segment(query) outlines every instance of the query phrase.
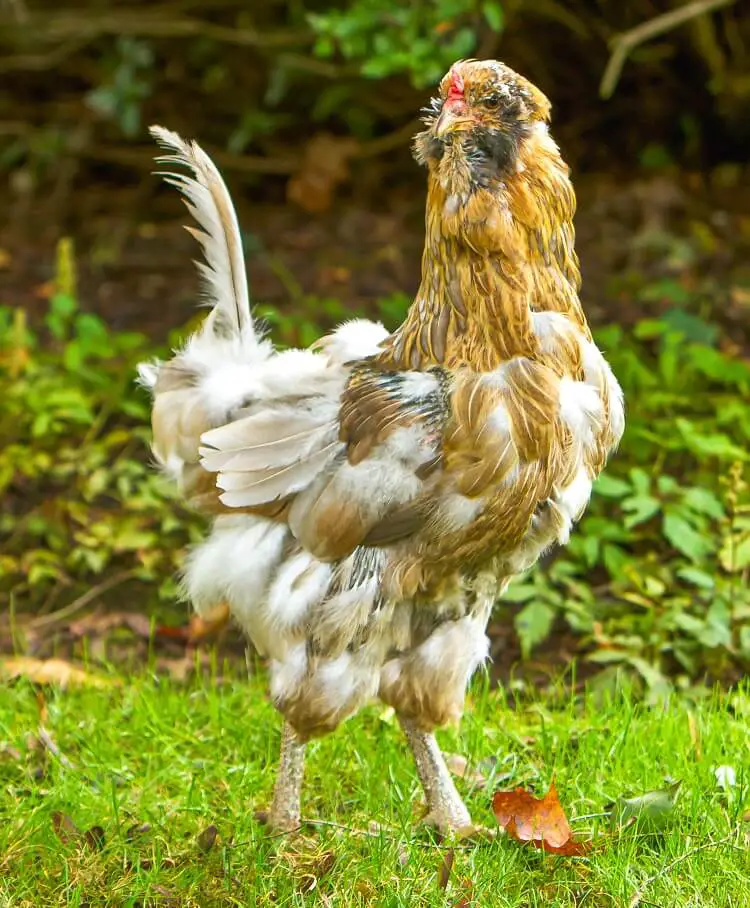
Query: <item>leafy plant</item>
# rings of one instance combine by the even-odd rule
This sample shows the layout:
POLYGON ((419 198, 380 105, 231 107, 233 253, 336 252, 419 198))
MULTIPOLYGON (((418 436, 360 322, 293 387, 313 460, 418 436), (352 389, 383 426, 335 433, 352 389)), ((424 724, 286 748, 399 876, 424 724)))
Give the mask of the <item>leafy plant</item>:
POLYGON ((124 136, 132 138, 139 134, 141 127, 141 107, 143 102, 152 92, 154 56, 151 48, 148 43, 127 36, 117 37, 113 53, 107 57, 107 73, 101 84, 88 93, 87 102, 92 109, 117 122, 124 136))
POLYGON ((329 58, 337 52, 358 63, 362 75, 376 80, 402 72, 408 73, 414 86, 423 87, 434 84, 455 60, 470 56, 476 47, 478 30, 483 25, 499 33, 503 26, 503 7, 497 0, 424 0, 411 4, 387 4, 380 0, 356 0, 344 10, 330 9, 323 13, 312 13, 307 17, 317 37, 313 49, 318 57, 329 58))
POLYGON ((115 569, 156 585, 160 592, 172 595, 181 549, 195 535, 199 523, 194 516, 181 512, 171 493, 148 463, 149 403, 134 383, 134 363, 153 353, 144 336, 112 332, 96 315, 79 311, 75 289, 75 271, 70 243, 64 240, 59 245, 56 281, 42 329, 30 331, 23 310, 0 307, 0 387, 4 400, 0 428, 5 443, 0 456, 0 491, 6 504, 0 523, 3 544, 0 556, 0 593, 38 604, 54 586, 74 587, 115 569))

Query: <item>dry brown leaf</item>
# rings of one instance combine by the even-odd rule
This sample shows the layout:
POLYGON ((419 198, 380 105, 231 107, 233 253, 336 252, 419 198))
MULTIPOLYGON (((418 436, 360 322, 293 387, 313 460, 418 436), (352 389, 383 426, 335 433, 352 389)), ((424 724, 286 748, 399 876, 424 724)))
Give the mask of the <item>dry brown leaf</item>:
POLYGON ((156 636, 177 640, 189 644, 204 642, 219 635, 229 622, 231 613, 227 603, 220 603, 215 606, 204 616, 193 615, 187 626, 158 626, 155 632, 156 636))
POLYGON ((348 161, 357 152, 358 144, 354 139, 337 137, 327 133, 319 133, 312 138, 305 149, 299 170, 290 179, 287 186, 287 198, 308 212, 319 213, 327 210, 331 204, 335 189, 349 177, 348 161))
POLYGON ((0 748, 0 758, 7 759, 16 762, 20 762, 22 758, 21 753, 16 748, 9 745, 2 745, 0 748))
POLYGON ((87 846, 93 850, 102 850, 105 843, 105 835, 104 830, 100 825, 95 825, 85 832, 84 837, 87 846))
POLYGON ((147 639, 151 637, 151 622, 147 616, 136 612, 129 612, 117 612, 99 613, 95 612, 73 621, 68 625, 68 629, 72 636, 78 638, 83 637, 100 636, 106 634, 115 628, 127 627, 137 636, 147 639))
POLYGON ((196 840, 198 847, 204 854, 209 852, 215 843, 217 836, 217 827, 214 823, 207 827, 198 835, 196 840))
POLYGON ((519 787, 512 791, 496 792, 493 799, 492 806, 498 822, 506 831, 509 836, 519 842, 530 844, 547 852, 571 856, 582 855, 590 849, 592 843, 575 841, 558 796, 553 782, 545 797, 539 798, 519 787))
POLYGON ((41 690, 36 690, 36 699, 40 725, 46 725, 48 720, 48 709, 45 696, 41 690))
POLYGON ((151 824, 147 823, 140 824, 136 823, 131 826, 127 829, 125 837, 129 842, 146 834, 152 829, 151 824))
POLYGON ((743 307, 750 307, 750 289, 742 286, 736 286, 729 289, 732 302, 737 305, 743 307))
POLYGON ((438 888, 443 891, 447 888, 455 858, 455 852, 452 847, 442 854, 438 874, 438 888))
POLYGON ((336 856, 335 852, 329 850, 319 854, 307 856, 300 856, 300 869, 305 868, 301 874, 299 886, 301 892, 306 893, 310 893, 317 889, 320 880, 328 874, 336 863, 336 856))
POLYGON ((477 768, 470 765, 468 759, 462 755, 449 753, 444 755, 447 766, 451 773, 457 777, 465 779, 480 788, 486 785, 487 780, 483 773, 477 768))
POLYGON ((80 838, 81 832, 71 817, 56 810, 52 816, 53 829, 58 838, 64 843, 69 843, 80 838))
POLYGON ((473 893, 474 887, 470 878, 463 878, 461 885, 463 891, 458 901, 455 903, 454 908, 470 908, 474 903, 473 893))
POLYGON ((0 677, 7 679, 15 679, 24 676, 37 685, 54 684, 62 687, 75 686, 84 686, 104 688, 120 685, 119 681, 95 675, 77 667, 62 659, 51 659, 41 660, 33 657, 20 656, 0 659, 0 677))
POLYGON ((217 636, 228 624, 231 613, 227 603, 220 603, 212 608, 207 615, 202 617, 197 615, 191 617, 188 630, 188 642, 193 643, 202 642, 217 636))

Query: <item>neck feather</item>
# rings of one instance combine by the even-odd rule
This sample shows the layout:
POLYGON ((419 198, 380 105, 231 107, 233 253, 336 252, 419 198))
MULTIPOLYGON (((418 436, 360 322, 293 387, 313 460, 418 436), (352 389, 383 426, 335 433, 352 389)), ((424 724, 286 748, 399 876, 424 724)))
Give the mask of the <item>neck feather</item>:
POLYGON ((432 171, 429 177, 425 245, 420 288, 402 326, 392 335, 379 359, 390 368, 421 369, 438 364, 449 367, 468 366, 479 371, 491 370, 514 356, 540 357, 539 344, 533 329, 532 312, 545 310, 565 313, 589 335, 579 299, 580 275, 574 244, 575 197, 566 166, 545 129, 541 129, 524 144, 516 171, 503 182, 487 188, 470 188, 432 171))

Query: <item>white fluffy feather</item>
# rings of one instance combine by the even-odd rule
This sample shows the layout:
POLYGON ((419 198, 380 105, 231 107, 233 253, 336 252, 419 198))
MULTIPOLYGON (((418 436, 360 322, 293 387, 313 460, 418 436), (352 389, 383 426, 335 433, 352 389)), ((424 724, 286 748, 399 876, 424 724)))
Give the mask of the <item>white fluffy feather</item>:
POLYGON ((233 334, 246 336, 250 339, 255 337, 250 307, 248 287, 239 226, 231 199, 225 184, 217 168, 205 152, 195 143, 186 142, 178 134, 159 126, 151 126, 150 132, 160 145, 173 153, 156 158, 158 163, 183 165, 193 172, 193 177, 178 173, 163 173, 165 180, 181 192, 187 207, 199 228, 186 227, 202 247, 205 263, 196 263, 203 278, 208 301, 214 308, 213 319, 233 334))

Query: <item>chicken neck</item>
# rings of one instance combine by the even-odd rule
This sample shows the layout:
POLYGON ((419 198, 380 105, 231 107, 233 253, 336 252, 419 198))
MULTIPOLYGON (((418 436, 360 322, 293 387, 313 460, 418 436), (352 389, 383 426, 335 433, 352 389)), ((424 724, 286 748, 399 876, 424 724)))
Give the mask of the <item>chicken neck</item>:
POLYGON ((573 214, 576 200, 564 165, 557 155, 543 168, 537 163, 525 165, 511 178, 491 187, 464 192, 432 173, 429 182, 421 285, 402 325, 388 340, 380 360, 388 368, 423 369, 435 364, 451 368, 467 366, 479 371, 490 371, 514 356, 539 356, 539 340, 532 327, 534 311, 557 311, 567 314, 588 334, 578 295, 580 275, 574 244, 573 214))

